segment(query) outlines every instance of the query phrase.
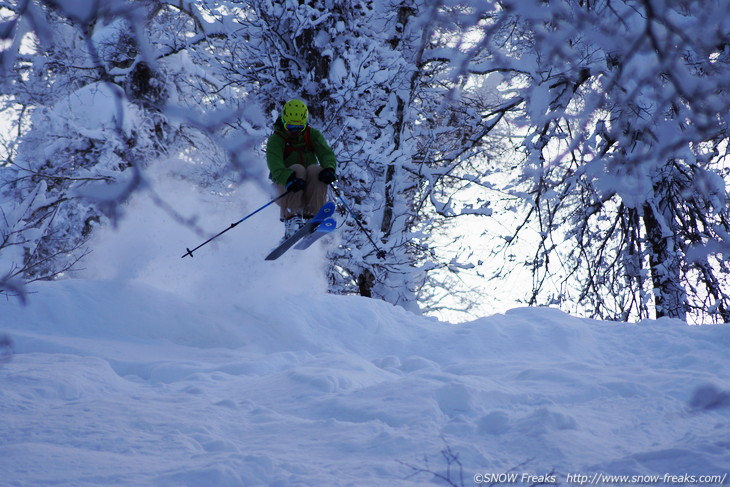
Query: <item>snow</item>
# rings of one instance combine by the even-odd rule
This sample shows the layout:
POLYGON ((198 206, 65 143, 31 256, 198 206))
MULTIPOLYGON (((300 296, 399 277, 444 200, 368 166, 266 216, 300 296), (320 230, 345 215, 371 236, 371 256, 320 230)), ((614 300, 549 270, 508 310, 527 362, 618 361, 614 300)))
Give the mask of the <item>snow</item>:
POLYGON ((347 76, 347 68, 345 62, 342 58, 339 57, 333 60, 330 70, 330 75, 329 77, 331 82, 338 86, 341 85, 347 76))
POLYGON ((95 82, 80 88, 54 106, 52 116, 59 120, 63 120, 72 125, 82 134, 92 139, 104 140, 104 132, 114 130, 118 125, 122 132, 128 135, 133 131, 136 118, 135 107, 125 100, 123 95, 117 86, 102 82, 95 82))
POLYGON ((275 208, 269 208, 183 260, 183 251, 226 227, 270 198, 251 184, 223 197, 208 196, 179 178, 155 176, 157 195, 172 202, 183 217, 197 216, 203 236, 179 224, 142 193, 132 198, 118 227, 100 232, 85 271, 63 281, 34 283, 27 307, 13 300, 0 301, 0 335, 12 338, 15 355, 0 366, 0 486, 381 486, 450 485, 434 474, 450 478, 453 485, 474 485, 487 474, 554 475, 561 484, 575 483, 575 475, 727 475, 730 462, 730 387, 729 328, 722 326, 688 326, 673 320, 646 321, 635 325, 578 319, 548 308, 524 308, 455 325, 416 315, 381 301, 325 294, 323 246, 336 244, 331 240, 304 252, 293 251, 273 263, 262 259, 282 233, 275 208), (457 468, 442 451, 456 454, 463 469, 463 484, 457 468))

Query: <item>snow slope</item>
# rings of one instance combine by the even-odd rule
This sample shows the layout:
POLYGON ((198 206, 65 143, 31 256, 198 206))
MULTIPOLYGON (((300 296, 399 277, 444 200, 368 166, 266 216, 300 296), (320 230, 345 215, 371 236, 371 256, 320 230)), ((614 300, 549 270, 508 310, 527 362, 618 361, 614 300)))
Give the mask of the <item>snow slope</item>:
MULTIPOLYGON (((145 197, 138 197, 128 206, 127 217, 118 229, 101 233, 85 272, 65 281, 35 284, 27 308, 13 301, 0 300, 0 334, 12 337, 16 356, 0 366, 0 486, 368 486, 475 485, 487 474, 513 473, 549 476, 563 485, 577 483, 574 474, 641 475, 726 475, 730 470, 730 329, 723 326, 690 327, 670 319, 631 325, 577 319, 551 309, 519 309, 457 326, 418 316, 383 302, 326 294, 321 246, 271 263, 261 260, 280 234, 273 207, 187 260, 179 257, 201 237, 176 224, 145 197)), ((203 210, 206 231, 215 233, 266 199, 251 187, 221 201, 205 198, 179 181, 170 180, 160 194, 177 194, 178 208, 185 216, 203 210)), ((524 478, 519 483, 530 486, 536 479, 524 478)), ((614 479, 613 485, 633 484, 614 479)))

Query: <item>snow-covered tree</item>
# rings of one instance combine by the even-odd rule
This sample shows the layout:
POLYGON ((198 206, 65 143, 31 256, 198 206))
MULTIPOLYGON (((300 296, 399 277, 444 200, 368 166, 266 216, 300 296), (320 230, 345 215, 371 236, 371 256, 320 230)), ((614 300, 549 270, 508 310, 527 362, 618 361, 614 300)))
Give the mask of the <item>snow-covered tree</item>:
MULTIPOLYGON (((229 60, 223 59, 230 82, 251 87, 274 120, 285 100, 299 96, 309 103, 312 124, 324 130, 338 157, 341 194, 352 214, 343 233, 342 248, 332 253, 333 263, 330 273, 332 292, 357 292, 416 309, 430 270, 436 268, 421 224, 429 219, 424 208, 432 202, 425 187, 439 179, 433 168, 446 166, 467 149, 455 149, 443 161, 435 153, 436 139, 452 141, 459 137, 473 144, 468 133, 484 132, 482 115, 475 110, 465 119, 466 110, 463 105, 453 111, 446 102, 455 86, 450 58, 443 57, 459 50, 442 46, 451 40, 444 28, 446 13, 426 2, 406 0, 400 2, 320 1, 290 2, 253 2, 250 9, 240 10, 237 19, 247 40, 232 45, 229 60)), ((453 20, 448 26, 452 35, 456 31, 453 20)))
POLYGON ((657 315, 681 318, 730 320, 730 301, 727 288, 728 214, 726 158, 728 137, 730 58, 730 4, 723 1, 664 0, 620 1, 561 0, 548 2, 507 0, 499 3, 499 18, 489 26, 490 33, 510 33, 492 38, 492 66, 508 75, 508 89, 524 98, 524 116, 512 119, 524 134, 519 152, 525 157, 521 177, 512 191, 527 202, 525 215, 504 247, 512 247, 528 229, 536 229, 534 253, 528 264, 533 270, 533 291, 528 303, 557 302, 597 317, 623 320, 648 316, 653 309, 657 315))
MULTIPOLYGON (((1 231, 3 248, 22 248, 22 253, 3 252, 5 278, 0 289, 20 289, 21 279, 49 279, 72 267, 85 253, 84 243, 97 223, 115 220, 121 204, 137 189, 155 190, 145 185, 144 168, 157 159, 191 160, 193 169, 179 168, 203 184, 206 177, 220 178, 224 164, 245 172, 250 150, 261 135, 254 126, 261 117, 257 110, 243 107, 245 96, 227 91, 224 82, 205 70, 206 55, 210 55, 209 39, 226 33, 226 26, 203 20, 192 7, 179 2, 111 0, 87 3, 70 1, 4 2, 2 6, 4 38, 12 39, 10 47, 3 52, 2 75, 6 104, 19 115, 13 119, 15 140, 4 140, 5 154, 1 176, 4 219, 1 231), (222 99, 239 101, 223 107, 218 105, 222 99), (239 128, 240 132, 232 141, 228 136, 239 128)), ((262 171, 253 169, 251 178, 262 171)))
POLYGON ((396 95, 407 74, 407 64, 398 44, 401 40, 390 37, 401 24, 387 17, 397 14, 400 7, 377 2, 343 1, 316 1, 296 2, 252 2, 249 9, 239 9, 237 21, 242 25, 246 42, 238 42, 231 50, 231 58, 220 60, 227 66, 231 82, 246 86, 257 93, 260 103, 271 116, 272 125, 284 102, 291 98, 303 98, 309 106, 311 124, 321 129, 337 154, 339 165, 338 171, 341 196, 353 213, 343 232, 343 248, 334 253, 330 274, 333 292, 357 292, 413 307, 415 303, 414 285, 408 283, 413 274, 412 268, 400 270, 413 264, 414 258, 409 254, 407 234, 392 227, 397 217, 404 218, 412 197, 404 191, 401 210, 387 194, 396 190, 393 185, 395 163, 390 155, 398 151, 398 126, 393 123, 399 109, 396 95), (388 251, 385 260, 379 259, 373 244, 388 251), (365 234, 355 222, 362 224, 365 234))
POLYGON ((11 267, 10 276, 22 274, 26 279, 46 279, 70 269, 85 254, 84 243, 94 226, 107 217, 114 217, 117 207, 140 182, 139 162, 157 153, 164 143, 159 118, 145 112, 144 103, 160 103, 164 98, 164 88, 155 84, 155 75, 144 62, 134 63, 136 47, 128 20, 122 17, 107 24, 90 8, 65 9, 57 5, 43 7, 25 2, 11 21, 20 24, 33 22, 35 30, 24 36, 20 25, 16 26, 16 37, 27 37, 22 42, 23 48, 15 53, 14 68, 5 72, 3 82, 12 104, 22 107, 23 118, 13 120, 20 136, 2 174, 2 191, 5 200, 27 202, 22 205, 19 220, 5 220, 7 245, 23 246, 23 255, 11 267), (115 79, 111 72, 121 66, 126 70, 115 79), (26 232, 13 231, 19 224, 26 232))
POLYGON ((528 303, 568 302, 593 316, 618 319, 710 313, 722 320, 730 319, 730 308, 725 281, 728 223, 724 161, 727 150, 729 5, 719 0, 560 0, 442 1, 322 0, 253 1, 105 0, 87 3, 70 0, 0 1, 4 114, 15 113, 11 134, 3 140, 0 239, 5 290, 20 289, 23 279, 49 278, 71 267, 86 252, 84 243, 97 224, 114 221, 124 200, 136 190, 147 189, 144 168, 161 160, 186 161, 179 172, 201 184, 225 188, 238 177, 269 187, 261 148, 284 101, 298 96, 309 103, 312 123, 323 130, 339 158, 339 190, 352 213, 342 231, 341 248, 332 251, 331 291, 374 296, 413 309, 434 310, 445 295, 456 296, 469 285, 450 291, 454 279, 486 257, 478 247, 471 255, 457 251, 459 221, 523 209, 512 232, 495 251, 509 251, 533 229, 538 230, 529 264, 535 281, 528 303), (508 194, 507 205, 496 204, 498 194, 508 194), (79 108, 92 104, 93 114, 79 108))

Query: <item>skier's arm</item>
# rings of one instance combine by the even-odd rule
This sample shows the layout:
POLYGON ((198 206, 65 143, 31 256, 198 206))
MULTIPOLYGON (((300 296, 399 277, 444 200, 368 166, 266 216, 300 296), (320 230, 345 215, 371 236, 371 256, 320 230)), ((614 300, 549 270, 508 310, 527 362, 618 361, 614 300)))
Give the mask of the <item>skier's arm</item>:
POLYGON ((294 172, 287 168, 284 162, 284 142, 282 138, 276 134, 273 134, 268 140, 266 150, 267 164, 274 182, 285 186, 288 179, 294 172))
POLYGON ((315 129, 311 129, 312 144, 319 163, 322 168, 329 168, 333 170, 337 169, 337 163, 335 155, 333 151, 320 131, 315 129))

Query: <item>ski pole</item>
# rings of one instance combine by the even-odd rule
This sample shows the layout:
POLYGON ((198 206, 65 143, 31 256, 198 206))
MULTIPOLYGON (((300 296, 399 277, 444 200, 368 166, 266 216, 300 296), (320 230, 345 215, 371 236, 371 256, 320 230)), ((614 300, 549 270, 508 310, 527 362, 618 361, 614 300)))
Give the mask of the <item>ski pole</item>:
POLYGON ((187 252, 180 257, 182 258, 188 256, 193 257, 193 252, 199 249, 216 238, 235 227, 239 224, 274 203, 288 194, 289 194, 289 191, 286 192, 275 198, 251 213, 242 218, 238 221, 231 224, 229 227, 217 234, 207 240, 193 249, 186 248, 187 252))
POLYGON ((359 219, 357 215, 353 212, 347 204, 337 186, 334 182, 330 184, 334 191, 345 208, 352 217, 360 229, 366 236, 376 251, 376 256, 380 259, 384 259, 387 253, 379 247, 373 239, 371 235, 367 230, 359 219))

